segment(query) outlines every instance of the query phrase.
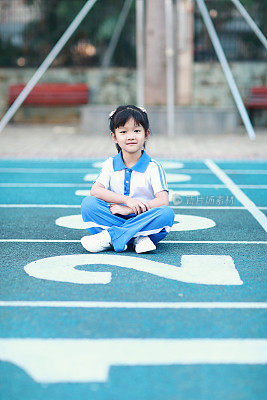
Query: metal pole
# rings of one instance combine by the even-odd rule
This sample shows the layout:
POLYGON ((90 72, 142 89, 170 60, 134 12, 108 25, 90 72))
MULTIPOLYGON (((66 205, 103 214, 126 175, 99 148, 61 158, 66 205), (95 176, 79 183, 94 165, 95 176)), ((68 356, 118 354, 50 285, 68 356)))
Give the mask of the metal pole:
POLYGON ((174 70, 174 60, 173 37, 173 5, 172 0, 165 0, 165 17, 166 51, 166 79, 167 101, 167 132, 168 136, 174 136, 175 121, 174 118, 174 93, 175 89, 174 70))
POLYGON ((145 77, 144 79, 145 73, 145 59, 144 36, 144 28, 145 24, 144 19, 144 0, 136 0, 136 47, 137 69, 137 106, 144 106, 144 87, 145 77))
POLYGON ((201 13, 205 24, 207 28, 208 32, 216 53, 226 77, 228 83, 236 104, 249 136, 251 140, 255 139, 255 133, 247 112, 239 92, 234 79, 220 42, 211 19, 204 1, 202 0, 196 0, 198 4, 201 13))
POLYGON ((103 68, 107 68, 110 64, 110 62, 112 58, 119 39, 121 32, 123 28, 130 9, 132 2, 132 0, 125 0, 123 7, 121 12, 116 26, 113 35, 111 39, 107 50, 103 58, 102 66, 103 68))
POLYGON ((188 45, 188 14, 186 11, 184 5, 183 7, 184 0, 178 0, 177 3, 177 12, 178 32, 178 52, 181 52, 186 50, 188 45))
POLYGON ((264 46, 267 51, 267 39, 258 27, 254 21, 250 16, 239 0, 231 0, 244 18, 247 22, 251 28, 255 33, 264 46))
POLYGON ((51 51, 30 80, 16 99, 12 105, 8 110, 0 122, 0 134, 23 102, 36 84, 54 60, 58 54, 62 49, 71 36, 91 9, 97 0, 88 0, 69 26, 65 32, 58 41, 51 51))

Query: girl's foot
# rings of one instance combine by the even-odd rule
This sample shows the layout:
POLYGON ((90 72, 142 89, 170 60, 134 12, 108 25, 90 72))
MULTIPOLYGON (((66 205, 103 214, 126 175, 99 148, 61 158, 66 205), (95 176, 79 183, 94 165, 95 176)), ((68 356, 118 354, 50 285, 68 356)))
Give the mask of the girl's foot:
MULTIPOLYGON (((103 231, 97 234, 82 237, 81 242, 82 245, 87 251, 95 253, 96 252, 100 252, 111 248, 112 244, 111 238, 109 233, 107 230, 103 230, 103 231)), ((127 250, 127 245, 125 245, 125 247, 123 251, 127 250)))
POLYGON ((154 250, 156 249, 156 247, 152 240, 147 236, 139 236, 134 239, 133 244, 134 248, 137 253, 142 253, 154 250))
POLYGON ((100 252, 107 249, 111 248, 111 238, 108 231, 107 230, 103 230, 102 232, 90 236, 86 236, 82 237, 81 242, 82 245, 87 251, 92 252, 100 252))

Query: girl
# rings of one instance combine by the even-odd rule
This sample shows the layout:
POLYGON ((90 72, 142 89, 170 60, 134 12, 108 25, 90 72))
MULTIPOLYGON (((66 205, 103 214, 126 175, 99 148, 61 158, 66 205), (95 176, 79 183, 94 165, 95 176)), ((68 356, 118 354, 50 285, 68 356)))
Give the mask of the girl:
POLYGON ((163 239, 171 229, 174 222, 174 213, 169 204, 169 193, 165 173, 160 163, 150 157, 144 150, 146 142, 150 134, 148 117, 145 109, 131 105, 126 106, 120 106, 109 114, 111 135, 118 151, 117 155, 109 158, 103 163, 101 172, 91 188, 90 195, 83 200, 81 206, 83 221, 87 224, 87 229, 92 235, 82 237, 81 242, 86 251, 97 252, 113 247, 116 252, 125 251, 130 243, 138 254, 156 249, 156 243, 163 239))

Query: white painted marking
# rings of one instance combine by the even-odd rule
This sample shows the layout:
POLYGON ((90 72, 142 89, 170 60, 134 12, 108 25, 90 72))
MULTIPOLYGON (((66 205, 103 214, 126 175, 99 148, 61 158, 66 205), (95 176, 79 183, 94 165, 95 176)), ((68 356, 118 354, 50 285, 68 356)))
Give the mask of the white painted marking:
MULTIPOLYGON (((178 200, 178 196, 182 197, 189 196, 199 196, 200 194, 200 192, 198 191, 188 191, 174 190, 170 190, 169 193, 169 199, 171 202, 176 201, 178 200)), ((181 200, 182 202, 182 199, 181 200)))
POLYGON ((243 283, 235 267, 232 257, 221 255, 183 255, 181 259, 181 267, 136 257, 107 254, 76 254, 72 255, 65 255, 41 259, 28 264, 23 268, 27 274, 35 278, 56 281, 83 284, 107 284, 111 282, 111 272, 95 272, 78 270, 74 267, 85 265, 89 265, 93 268, 95 264, 107 265, 130 269, 151 274, 159 277, 188 283, 218 285, 242 285, 243 283))
MULTIPOLYGON (((212 228, 216 225, 213 220, 205 217, 201 217, 197 216, 176 214, 175 217, 175 222, 170 231, 181 231, 196 230, 212 228)), ((85 222, 82 220, 82 216, 78 214, 79 215, 71 215, 57 218, 55 221, 56 225, 67 228, 74 229, 84 230, 88 227, 94 226, 93 222, 85 222)), ((109 229, 109 226, 105 226, 101 226, 105 229, 109 229)), ((100 226, 97 223, 96 226, 100 226)))
MULTIPOLYGON (((186 191, 174 190, 170 190, 169 195, 170 201, 173 201, 173 198, 175 198, 175 196, 199 196, 201 192, 197 191, 186 191)), ((77 190, 76 192, 75 190, 75 195, 80 196, 90 196, 90 190, 77 190)))
POLYGON ((0 166, 0 172, 5 173, 36 173, 40 174, 45 173, 43 174, 52 173, 58 174, 61 173, 66 173, 70 174, 71 173, 76 174, 87 173, 90 168, 82 168, 84 169, 78 168, 80 169, 72 168, 1 168, 0 166))
POLYGON ((43 187, 59 187, 57 188, 66 187, 81 187, 88 188, 88 184, 70 183, 0 183, 0 187, 38 187, 36 188, 43 187))
POLYGON ((212 160, 206 160, 205 163, 214 173, 228 188, 235 196, 241 204, 243 204, 246 208, 259 223, 267 233, 267 218, 257 207, 240 189, 224 172, 224 171, 219 168, 212 160))
POLYGON ((96 173, 90 174, 87 173, 84 177, 83 180, 86 181, 91 182, 95 181, 99 174, 96 173))
MULTIPOLYGON (((96 168, 101 169, 103 164, 99 162, 97 163, 92 163, 98 165, 97 167, 93 166, 94 167, 82 168, 25 168, 15 167, 17 168, 9 167, 0 167, 0 173, 22 173, 45 174, 49 173, 60 174, 60 173, 67 174, 79 174, 88 173, 88 170, 96 168)), ((177 162, 165 162, 161 162, 161 163, 165 169, 182 169, 182 173, 197 174, 209 174, 213 173, 208 169, 198 168, 191 169, 184 168, 184 164, 177 162)), ((267 175, 267 170, 261 169, 263 170, 245 170, 225 169, 224 172, 228 174, 254 175, 267 175)))
MULTIPOLYGON (((57 218, 54 223, 59 226, 72 229, 76 229, 83 230, 89 227, 95 226, 99 226, 99 224, 95 224, 94 222, 84 222, 81 215, 77 214, 78 215, 71 215, 57 218)), ((103 230, 104 229, 108 229, 110 227, 102 225, 103 230)))
POLYGON ((164 168, 168 169, 179 168, 179 169, 184 167, 184 164, 180 162, 174 161, 161 161, 161 163, 163 167, 164 168))
POLYGON ((50 204, 0 204, 0 208, 79 208, 80 210, 81 206, 79 205, 68 205, 50 204))
POLYGON ((23 369, 31 378, 40 383, 79 382, 104 382, 108 380, 110 366, 164 365, 221 364, 265 364, 267 360, 267 340, 263 339, 29 339, 18 339, 0 339, 0 359, 14 364, 23 369))
POLYGON ((105 161, 96 161, 98 162, 93 162, 92 165, 93 168, 101 169, 104 162, 105 161))
MULTIPOLYGON (((184 164, 180 162, 174 161, 161 161, 162 166, 167 169, 176 168, 183 168, 184 166, 184 164)), ((92 165, 95 168, 102 168, 103 162, 93 162, 92 165)))
MULTIPOLYGON (((180 174, 166 174, 167 182, 183 182, 191 180, 191 176, 190 175, 180 174)), ((84 178, 85 181, 91 182, 95 180, 98 175, 99 174, 86 174, 84 178)))
POLYGON ((184 182, 188 181, 192 179, 190 175, 182 174, 168 174, 167 172, 166 176, 168 184, 169 183, 173 183, 173 182, 177 183, 180 182, 184 182))
MULTIPOLYGON (((228 174, 235 175, 265 175, 267 174, 267 170, 239 170, 229 169, 225 169, 224 172, 228 174)), ((194 174, 209 174, 213 173, 209 170, 207 169, 189 169, 183 168, 181 172, 185 173, 194 174)))
POLYGON ((208 229, 214 227, 216 224, 213 220, 205 217, 203 217, 188 215, 175 214, 175 217, 174 224, 171 229, 171 231, 187 231, 204 229, 208 229))
MULTIPOLYGON (((52 204, 0 204, 0 208, 79 208, 80 210, 80 205, 72 205, 52 204)), ((189 205, 191 206, 171 206, 172 209, 192 209, 199 210, 197 209, 217 210, 243 210, 247 211, 245 207, 243 206, 193 206, 189 205)), ((267 207, 257 207, 262 210, 267 210, 267 207)))
MULTIPOLYGON (((170 243, 179 244, 231 244, 267 244, 267 241, 195 241, 191 240, 187 241, 177 240, 163 240, 159 243, 162 244, 170 243)), ((57 239, 24 239, 18 239, 14 238, 12 239, 0 239, 0 242, 13 243, 11 242, 18 243, 80 243, 80 240, 57 239)))
POLYGON ((263 174, 263 175, 267 174, 267 170, 239 170, 231 169, 227 169, 223 172, 230 174, 247 174, 251 175, 255 174, 256 175, 263 174))
MULTIPOLYGON (((194 210, 202 209, 219 210, 247 210, 242 206, 171 206, 172 209, 196 209, 194 210)), ((266 208, 267 210, 267 207, 266 208)))
MULTIPOLYGON (((0 183, 0 187, 10 187, 14 188, 19 187, 38 187, 36 188, 43 187, 59 187, 57 188, 66 187, 81 187, 88 188, 88 184, 70 183, 0 183)), ((169 186, 174 188, 175 190, 175 184, 179 185, 179 189, 182 188, 216 188, 214 189, 221 188, 226 188, 226 185, 218 184, 184 184, 177 182, 171 182, 173 183, 169 183, 169 186)), ((267 189, 267 185, 238 185, 239 188, 248 189, 261 189, 259 190, 267 189)))
POLYGON ((267 303, 261 302, 118 302, 78 301, 0 301, 0 307, 40 307, 71 308, 89 308, 128 309, 267 309, 267 303))
POLYGON ((187 244, 191 243, 198 244, 267 244, 267 241, 182 241, 176 240, 178 241, 172 240, 174 241, 168 240, 164 240, 159 243, 182 243, 187 244))
MULTIPOLYGON (((177 183, 178 186, 179 184, 179 188, 216 188, 214 189, 221 188, 227 188, 227 186, 226 185, 218 184, 181 184, 177 183)), ((267 185, 236 185, 240 188, 245 189, 257 189, 262 190, 267 189, 267 185)), ((172 183, 171 186, 175 187, 175 183, 172 183)))
POLYGON ((79 196, 83 196, 85 197, 90 196, 90 190, 76 190, 75 193, 75 195, 79 196))

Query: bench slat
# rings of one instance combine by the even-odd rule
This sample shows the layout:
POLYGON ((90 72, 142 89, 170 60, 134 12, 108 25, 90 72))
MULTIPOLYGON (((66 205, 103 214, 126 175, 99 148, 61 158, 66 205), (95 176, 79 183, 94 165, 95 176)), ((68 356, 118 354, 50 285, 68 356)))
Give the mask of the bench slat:
POLYGON ((245 104, 246 108, 251 109, 249 108, 262 109, 267 109, 267 86, 263 86, 261 87, 253 87, 250 89, 250 93, 248 98, 245 102, 245 104))
MULTIPOLYGON (((40 84, 36 85, 28 96, 25 100, 23 104, 26 105, 43 105, 47 106, 54 105, 68 105, 87 104, 89 100, 89 89, 86 84, 82 83, 75 84, 55 83, 49 83, 45 84, 40 84)), ((9 96, 8 101, 10 106, 13 103, 25 86, 23 83, 19 85, 11 85, 9 88, 9 96)))

